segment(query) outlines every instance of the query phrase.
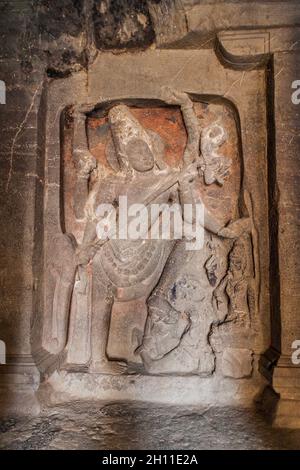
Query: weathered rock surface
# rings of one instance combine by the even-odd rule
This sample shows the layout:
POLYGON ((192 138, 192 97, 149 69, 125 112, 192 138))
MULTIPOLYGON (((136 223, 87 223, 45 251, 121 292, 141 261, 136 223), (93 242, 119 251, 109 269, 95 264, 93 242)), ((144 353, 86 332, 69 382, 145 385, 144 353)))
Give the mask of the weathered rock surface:
MULTIPOLYGON (((0 411, 9 414, 10 407, 18 412, 37 413, 39 407, 33 392, 39 387, 39 371, 51 370, 53 360, 34 348, 32 331, 41 329, 42 307, 39 294, 42 282, 44 189, 59 196, 59 174, 61 141, 57 140, 56 164, 52 145, 56 137, 51 127, 59 129, 60 106, 67 94, 69 107, 87 96, 95 103, 111 99, 158 100, 161 86, 171 83, 195 96, 215 101, 216 96, 227 103, 221 112, 229 137, 219 170, 211 177, 218 153, 212 159, 207 181, 221 181, 232 160, 232 175, 240 171, 234 159, 240 149, 243 160, 242 189, 251 189, 255 223, 251 235, 256 268, 253 273, 249 262, 242 279, 233 276, 238 264, 242 265, 244 249, 240 244, 230 275, 225 275, 218 297, 217 315, 229 316, 215 339, 210 334, 216 362, 209 347, 204 353, 207 359, 189 369, 206 374, 220 373, 220 357, 224 347, 253 350, 255 354, 253 365, 248 352, 240 369, 232 359, 225 373, 235 380, 245 376, 251 380, 252 367, 257 374, 258 358, 271 343, 271 348, 263 358, 263 372, 270 382, 274 365, 281 354, 273 383, 275 390, 281 394, 281 425, 299 425, 300 378, 299 367, 291 364, 292 343, 299 338, 299 195, 298 159, 299 151, 299 109, 291 101, 291 83, 299 78, 299 6, 297 1, 266 1, 262 2, 197 0, 52 0, 0 1, 1 49, 0 54, 0 78, 7 86, 6 106, 0 104, 1 145, 0 200, 2 212, 0 282, 1 298, 0 339, 6 342, 8 364, 0 368, 0 411), (46 92, 57 85, 56 98, 52 101, 51 118, 45 130, 47 102, 46 92), (49 165, 45 171, 44 148, 46 132, 49 138, 49 165), (227 105, 230 101, 236 125, 230 123, 227 105), (224 298, 229 301, 228 312, 224 309, 224 298), (236 318, 242 307, 243 318, 236 318), (75 83, 78 88, 72 88, 67 83, 75 83), (40 367, 45 358, 46 367, 40 367)), ((176 123, 176 113, 170 117, 168 127, 161 125, 163 113, 159 107, 155 119, 145 105, 143 119, 168 136, 174 146, 176 140, 168 130, 176 123)), ((33 421, 28 436, 30 447, 40 432, 50 444, 49 434, 43 431, 52 417, 47 413, 39 420, 33 421)), ((139 321, 133 334, 127 334, 130 347, 123 347, 122 354, 132 360, 141 335, 139 321)), ((221 276, 222 266, 215 267, 214 256, 204 262, 210 288, 215 287, 216 271, 221 276)), ((209 189, 203 197, 213 202, 218 213, 219 187, 211 193, 209 189)), ((199 117, 208 125, 211 105, 205 111, 200 109, 203 103, 198 105, 199 117)), ((236 208, 243 209, 240 215, 245 215, 245 192, 241 191, 236 208)), ((160 365, 159 372, 170 372, 170 363, 160 365)), ((26 432, 26 426, 20 421, 14 429, 26 432)), ((53 225, 53 205, 49 212, 49 222, 53 225)), ((180 145, 185 140, 175 131, 180 145)), ((208 321, 206 339, 212 326, 208 321)), ((234 184, 240 189, 239 179, 234 184)), ((119 357, 118 349, 112 352, 119 357)))
POLYGON ((13 418, 0 422, 0 449, 89 449, 93 450, 106 449, 116 450, 133 449, 153 449, 160 450, 173 449, 177 450, 226 449, 300 449, 300 431, 282 430, 274 430, 253 410, 238 408, 198 408, 155 406, 145 403, 132 404, 128 403, 107 404, 103 403, 77 402, 69 406, 62 406, 48 409, 39 418, 22 420, 13 418))

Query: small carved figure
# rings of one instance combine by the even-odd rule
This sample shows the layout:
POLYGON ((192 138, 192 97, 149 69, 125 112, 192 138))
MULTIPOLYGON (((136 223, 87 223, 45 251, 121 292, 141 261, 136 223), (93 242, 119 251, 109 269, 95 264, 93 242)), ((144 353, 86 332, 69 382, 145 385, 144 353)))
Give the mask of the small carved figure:
POLYGON ((217 151, 226 140, 227 135, 222 126, 217 123, 213 123, 202 130, 201 137, 201 153, 204 160, 204 180, 207 185, 213 184, 215 182, 222 186, 225 179, 229 174, 230 167, 232 162, 231 159, 219 154, 217 151))
MULTIPOLYGON (((228 272, 214 292, 214 302, 219 320, 224 321, 231 327, 251 328, 251 314, 254 309, 254 299, 251 287, 251 280, 247 270, 247 257, 246 241, 244 236, 234 243, 233 247, 229 254, 229 267, 228 272)), ((222 329, 226 325, 221 325, 222 329)))

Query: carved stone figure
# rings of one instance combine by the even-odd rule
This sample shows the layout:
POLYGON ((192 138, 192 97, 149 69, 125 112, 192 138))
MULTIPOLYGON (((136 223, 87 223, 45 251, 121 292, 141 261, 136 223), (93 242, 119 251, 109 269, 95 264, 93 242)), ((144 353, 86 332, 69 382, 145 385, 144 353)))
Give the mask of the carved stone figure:
MULTIPOLYGON (((217 320, 212 307, 212 292, 209 285, 215 286, 217 281, 216 272, 217 266, 212 267, 212 261, 219 256, 215 253, 205 260, 205 250, 201 250, 201 254, 195 252, 191 257, 185 253, 183 242, 178 241, 166 264, 162 278, 148 301, 148 316, 142 345, 136 350, 141 354, 147 371, 156 374, 191 374, 208 375, 213 372, 215 365, 215 357, 209 341, 212 326, 217 320)), ((225 131, 214 123, 202 132, 204 139, 201 143, 201 148, 205 154, 203 166, 205 184, 217 183, 223 185, 225 176, 227 176, 231 160, 214 155, 214 149, 221 145, 225 138, 225 131)), ((249 230, 249 219, 241 219, 218 231, 213 229, 208 220, 204 225, 207 232, 219 237, 238 238, 245 230, 249 230)), ((185 202, 200 200, 199 194, 195 196, 195 180, 189 182, 186 192, 190 195, 185 197, 185 202)))
POLYGON ((215 305, 219 318, 223 318, 226 323, 230 323, 230 326, 246 328, 251 328, 251 314, 254 310, 254 301, 253 292, 251 288, 249 274, 247 274, 247 267, 248 259, 245 239, 241 238, 235 242, 232 249, 229 254, 229 267, 227 275, 223 279, 214 291, 214 299, 215 305))
POLYGON ((185 245, 179 242, 166 266, 163 278, 151 296, 148 302, 148 316, 142 345, 138 350, 142 357, 147 371, 156 374, 191 374, 208 375, 212 373, 214 368, 214 356, 208 340, 208 335, 212 323, 214 319, 210 301, 212 297, 203 272, 201 274, 201 267, 194 270, 191 261, 192 254, 187 259, 182 256, 185 245), (176 266, 175 256, 184 264, 180 268, 180 262, 176 266), (170 284, 173 277, 174 281, 170 284))
MULTIPOLYGON (((209 338, 213 326, 219 322, 219 317, 213 309, 213 295, 214 291, 211 285, 211 279, 207 275, 207 248, 187 254, 184 241, 180 240, 176 244, 169 257, 162 276, 157 286, 148 300, 148 315, 142 345, 136 351, 141 354, 146 369, 149 373, 162 374, 186 374, 209 375, 215 370, 215 356, 209 338)), ((225 236, 237 237, 240 230, 245 230, 248 220, 230 224, 235 227, 236 233, 228 231, 225 236)), ((219 275, 214 268, 214 274, 219 275)), ((207 233, 207 237, 212 236, 207 233)))
POLYGON ((231 159, 217 153, 217 151, 221 145, 226 141, 226 133, 222 126, 217 123, 214 123, 202 130, 201 137, 201 151, 204 162, 204 180, 207 185, 217 182, 218 184, 223 185, 224 183, 224 179, 229 175, 229 171, 231 164, 231 159))
POLYGON ((218 321, 213 326, 211 336, 212 345, 218 357, 220 358, 222 374, 227 377, 238 378, 247 377, 252 374, 253 364, 254 329, 255 311, 255 300, 253 284, 252 255, 252 245, 250 239, 250 235, 244 235, 234 242, 228 256, 228 270, 213 292, 213 304, 218 321))
MULTIPOLYGON (((93 107, 83 107, 75 109, 74 159, 77 169, 77 182, 74 197, 75 210, 78 218, 84 218, 85 228, 82 243, 78 246, 73 236, 66 235, 59 240, 61 250, 67 250, 69 259, 62 269, 59 260, 53 260, 52 268, 56 282, 53 306, 52 336, 60 334, 58 346, 62 354, 62 367, 77 370, 85 369, 91 372, 117 374, 126 371, 126 363, 109 360, 106 351, 112 307, 115 300, 121 302, 149 296, 160 279, 167 261, 166 286, 169 282, 168 273, 172 272, 172 277, 180 273, 171 267, 176 256, 181 264, 183 258, 177 256, 185 241, 142 239, 135 240, 124 237, 115 237, 109 213, 105 217, 97 212, 100 204, 111 204, 118 214, 120 197, 126 196, 128 205, 137 204, 164 203, 197 204, 200 195, 195 195, 195 180, 198 176, 199 168, 207 163, 199 158, 200 132, 198 121, 193 110, 193 104, 187 94, 164 89, 161 97, 166 103, 180 106, 188 137, 183 156, 181 169, 170 169, 163 161, 163 144, 158 135, 143 128, 126 105, 115 105, 108 111, 108 120, 112 137, 112 145, 107 150, 107 158, 112 170, 105 173, 100 167, 96 168, 96 161, 89 151, 85 123, 86 115, 93 107), (107 236, 100 239, 96 236, 99 225, 106 230, 107 236), (92 171, 95 176, 93 182, 91 176, 92 171)), ((178 278, 173 288, 176 297, 159 298, 155 292, 149 301, 149 317, 147 327, 153 337, 146 332, 142 356, 149 371, 151 366, 146 358, 148 348, 155 351, 150 358, 156 360, 180 347, 176 352, 176 358, 167 359, 165 365, 161 364, 156 372, 171 372, 196 373, 202 370, 196 353, 195 358, 189 359, 197 349, 201 332, 206 336, 208 325, 204 327, 206 306, 205 289, 200 278, 191 277, 188 269, 184 276, 178 278)), ((248 228, 247 218, 226 227, 204 209, 204 226, 207 231, 221 237, 236 238, 248 228)), ((186 223, 193 226, 193 216, 187 216, 181 211, 186 223)), ((148 220, 145 232, 149 232, 156 220, 148 220)), ((209 366, 203 369, 212 370, 212 359, 209 366)))

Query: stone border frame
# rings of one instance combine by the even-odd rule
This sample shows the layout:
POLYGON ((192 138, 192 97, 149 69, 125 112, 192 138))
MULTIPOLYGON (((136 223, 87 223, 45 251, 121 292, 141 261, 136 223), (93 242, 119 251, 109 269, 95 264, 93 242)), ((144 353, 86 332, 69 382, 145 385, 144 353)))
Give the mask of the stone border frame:
POLYGON ((162 50, 116 55, 112 53, 100 53, 87 72, 77 73, 67 78, 54 80, 45 85, 40 109, 41 145, 44 137, 45 144, 40 153, 40 170, 45 169, 44 178, 43 207, 39 206, 37 217, 40 221, 43 231, 42 243, 37 243, 38 261, 37 271, 42 272, 36 295, 36 310, 34 316, 32 340, 33 354, 41 371, 47 375, 57 367, 57 358, 44 351, 41 340, 41 333, 47 326, 47 291, 49 280, 47 269, 48 257, 55 256, 51 247, 51 239, 61 231, 61 152, 60 146, 61 124, 61 116, 66 107, 86 103, 93 103, 99 106, 111 101, 134 100, 157 101, 160 97, 160 88, 165 85, 170 85, 177 89, 187 92, 201 101, 227 102, 235 111, 237 129, 239 136, 243 170, 241 191, 246 190, 250 193, 253 205, 254 224, 259 230, 257 253, 255 257, 259 262, 256 266, 259 326, 262 330, 261 338, 255 346, 256 360, 268 347, 270 342, 269 283, 269 248, 268 217, 268 177, 267 146, 266 71, 260 64, 241 66, 229 66, 224 56, 212 49, 200 50, 162 50), (211 80, 212 73, 216 79, 211 80))

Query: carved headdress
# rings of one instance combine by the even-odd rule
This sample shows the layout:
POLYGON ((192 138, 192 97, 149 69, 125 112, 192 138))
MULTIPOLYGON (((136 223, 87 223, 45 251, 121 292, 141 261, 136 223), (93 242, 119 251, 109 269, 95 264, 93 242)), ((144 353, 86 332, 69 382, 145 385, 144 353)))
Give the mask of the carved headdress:
POLYGON ((113 145, 108 146, 107 155, 107 159, 113 169, 118 170, 128 171, 129 167, 128 155, 134 148, 138 151, 143 152, 149 152, 152 156, 158 168, 162 169, 165 165, 163 162, 164 148, 164 144, 161 138, 157 133, 145 129, 133 115, 127 105, 117 105, 110 109, 108 116, 110 126, 113 140, 113 145))

